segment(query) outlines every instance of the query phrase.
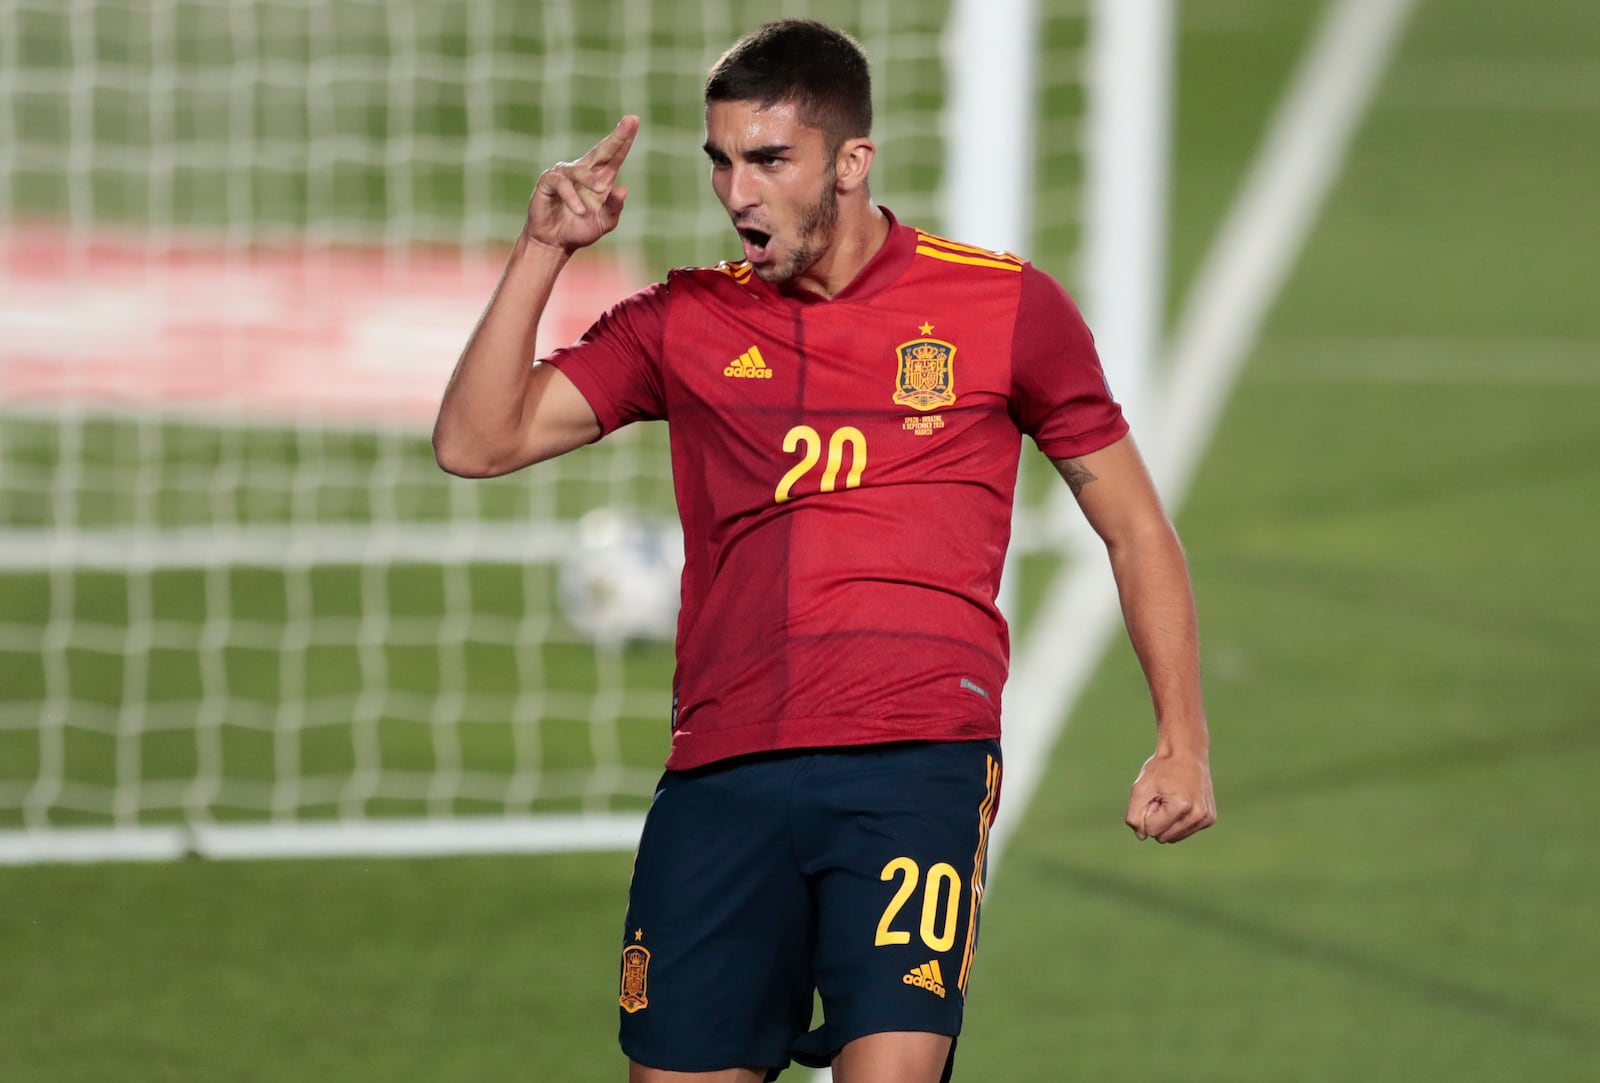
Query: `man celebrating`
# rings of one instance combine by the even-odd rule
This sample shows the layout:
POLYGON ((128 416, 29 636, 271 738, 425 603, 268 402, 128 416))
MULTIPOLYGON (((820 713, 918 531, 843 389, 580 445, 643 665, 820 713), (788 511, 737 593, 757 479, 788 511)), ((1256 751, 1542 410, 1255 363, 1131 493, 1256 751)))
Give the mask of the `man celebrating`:
POLYGON ((706 79, 706 146, 713 188, 743 243, 743 260, 674 273, 616 305, 575 344, 529 365, 536 328, 556 278, 572 254, 616 228, 627 195, 618 178, 640 122, 630 115, 581 159, 543 173, 503 278, 448 384, 433 439, 440 466, 462 476, 495 476, 559 455, 636 420, 667 419, 685 552, 670 753, 637 853, 620 961, 621 1040, 633 1083, 770 1081, 792 1060, 832 1067, 838 1083, 930 1083, 949 1078, 977 941, 988 834, 1000 801, 1000 702, 1008 664, 1008 629, 996 607, 1022 434, 1030 436, 1058 468, 1109 551, 1130 635, 1150 686, 1157 722, 1156 750, 1135 782, 1125 820, 1139 837, 1174 843, 1214 822, 1193 603, 1183 553, 1107 387, 1086 326, 1059 284, 1018 257, 961 244, 902 224, 869 197, 871 101, 867 62, 852 39, 818 23, 789 20, 767 25, 732 46, 706 79), (810 1028, 814 992, 826 1021, 810 1028))

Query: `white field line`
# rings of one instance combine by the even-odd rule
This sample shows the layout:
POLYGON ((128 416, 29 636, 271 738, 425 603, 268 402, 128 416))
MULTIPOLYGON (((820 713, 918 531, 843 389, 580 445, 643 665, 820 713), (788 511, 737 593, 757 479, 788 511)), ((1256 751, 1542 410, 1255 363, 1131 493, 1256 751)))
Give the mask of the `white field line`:
POLYGON ((1253 381, 1277 383, 1519 386, 1536 385, 1576 386, 1600 384, 1600 339, 1523 338, 1519 339, 1463 339, 1439 337, 1341 338, 1317 339, 1276 339, 1261 343, 1259 363, 1250 376, 1253 381))
MULTIPOLYGON (((172 528, 109 527, 84 529, 18 528, 0 532, 0 573, 93 570, 128 573, 175 569, 243 566, 295 570, 325 566, 417 563, 443 566, 477 564, 521 565, 557 562, 580 546, 577 522, 531 519, 519 522, 262 525, 239 524, 172 528)), ((1055 547, 1077 539, 1060 531, 1081 526, 1081 520, 1063 523, 1028 509, 1019 509, 1014 533, 1055 547)))
POLYGON ((419 857, 531 853, 626 851, 636 847, 643 816, 629 813, 596 813, 513 818, 460 818, 452 820, 402 820, 299 823, 289 826, 268 823, 124 828, 59 828, 33 835, 25 830, 0 832, 0 866, 42 863, 84 863, 109 861, 174 861, 191 855, 215 860, 288 858, 419 857))
POLYGON ((1591 57, 1536 56, 1517 59, 1478 54, 1436 56, 1411 62, 1385 91, 1385 108, 1433 109, 1445 111, 1560 112, 1600 111, 1600 68, 1591 57))
MULTIPOLYGON (((1177 509, 1244 361, 1341 168, 1351 140, 1415 4, 1415 0, 1341 0, 1329 10, 1276 115, 1247 180, 1210 251, 1178 325, 1170 353, 1172 375, 1157 401, 1159 423, 1141 437, 1153 474, 1170 508, 1177 509)), ((1028 636, 1019 646, 1008 691, 1005 730, 1004 810, 990 838, 990 861, 996 863, 1026 811, 1073 703, 1095 668, 1120 618, 1114 585, 1103 555, 1077 562, 1053 583, 1028 636)), ((1110 808, 1106 817, 1119 818, 1122 809, 1110 808)), ((1130 783, 1138 764, 1129 764, 1130 783)))
POLYGON ((147 572, 161 569, 245 566, 292 569, 333 565, 498 563, 516 565, 556 561, 573 550, 577 537, 575 524, 529 521, 512 523, 192 527, 162 530, 119 528, 84 530, 19 529, 0 533, 0 572, 92 569, 123 572, 147 572))

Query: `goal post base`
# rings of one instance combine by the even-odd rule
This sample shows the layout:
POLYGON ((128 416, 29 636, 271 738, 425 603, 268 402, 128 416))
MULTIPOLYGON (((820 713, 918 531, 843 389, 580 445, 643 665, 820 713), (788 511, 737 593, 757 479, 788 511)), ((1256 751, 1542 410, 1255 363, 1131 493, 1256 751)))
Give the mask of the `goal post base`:
POLYGON ((643 823, 643 813, 592 813, 516 817, 305 822, 286 824, 157 825, 120 828, 60 828, 0 831, 0 865, 171 861, 191 857, 214 860, 382 857, 406 858, 455 856, 627 851, 636 847, 643 823))

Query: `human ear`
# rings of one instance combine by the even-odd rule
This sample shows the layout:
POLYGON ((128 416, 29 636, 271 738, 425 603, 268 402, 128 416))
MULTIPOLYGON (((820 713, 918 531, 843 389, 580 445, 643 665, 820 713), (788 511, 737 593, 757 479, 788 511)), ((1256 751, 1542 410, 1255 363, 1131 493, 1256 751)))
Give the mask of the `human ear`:
POLYGON ((864 187, 876 152, 876 147, 868 138, 846 139, 840 146, 835 157, 835 172, 837 189, 842 194, 864 187))

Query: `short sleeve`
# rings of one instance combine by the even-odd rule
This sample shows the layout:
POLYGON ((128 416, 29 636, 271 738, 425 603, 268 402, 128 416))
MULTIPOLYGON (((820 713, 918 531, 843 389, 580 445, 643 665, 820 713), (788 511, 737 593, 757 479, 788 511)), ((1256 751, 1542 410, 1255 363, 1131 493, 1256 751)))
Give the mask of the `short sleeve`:
POLYGON ((1055 279, 1030 265, 1025 265, 1013 344, 1011 410, 1020 430, 1034 439, 1039 449, 1052 459, 1074 458, 1102 449, 1123 437, 1129 429, 1108 387, 1091 334, 1074 302, 1055 279))
POLYGON ((634 421, 666 419, 661 363, 669 303, 669 287, 662 282, 630 295, 603 314, 574 344, 559 349, 541 359, 569 377, 594 411, 604 435, 634 421))

